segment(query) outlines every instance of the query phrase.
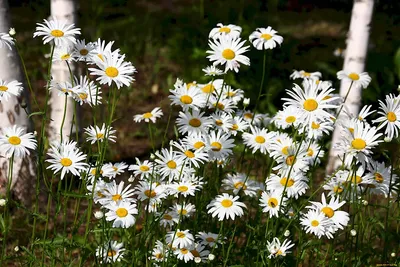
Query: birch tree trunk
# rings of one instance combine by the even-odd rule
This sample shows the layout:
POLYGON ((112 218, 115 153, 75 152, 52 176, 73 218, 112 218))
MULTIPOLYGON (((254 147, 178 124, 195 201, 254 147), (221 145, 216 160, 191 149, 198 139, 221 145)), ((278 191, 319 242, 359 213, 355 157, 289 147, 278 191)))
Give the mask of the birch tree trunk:
MULTIPOLYGON (((28 131, 32 130, 31 124, 26 113, 19 103, 29 103, 29 92, 24 82, 24 78, 19 58, 14 47, 11 52, 5 45, 0 50, 0 79, 4 80, 8 82, 15 80, 24 83, 24 89, 19 98, 12 97, 7 101, 0 101, 0 133, 6 127, 17 125, 28 131)), ((34 186, 36 178, 34 164, 32 158, 27 156, 23 159, 15 157, 14 162, 11 188, 13 196, 27 206, 31 203, 32 189, 34 186)), ((7 0, 0 0, 0 32, 7 34, 11 25, 10 20, 10 12, 7 0)), ((4 196, 6 191, 9 160, 4 158, 0 158, 0 195, 4 196)))
MULTIPOLYGON (((349 32, 348 32, 346 53, 343 70, 347 70, 353 72, 364 72, 367 51, 370 32, 370 25, 373 12, 374 0, 355 0, 353 6, 349 32)), ((352 86, 352 87, 345 104, 345 109, 356 116, 360 110, 361 102, 362 88, 360 87, 352 86)), ((334 169, 340 165, 340 160, 337 153, 333 148, 334 144, 336 144, 340 138, 340 127, 336 126, 333 135, 332 144, 329 156, 329 161, 327 167, 327 173, 332 173, 334 169)), ((345 97, 350 85, 350 82, 341 80, 340 93, 341 97, 345 97)), ((340 116, 341 118, 344 112, 340 116)))
MULTIPOLYGON (((51 120, 49 124, 49 129, 48 133, 50 142, 60 140, 60 130, 64 113, 65 100, 64 96, 58 96, 58 92, 52 91, 51 94, 49 103, 51 108, 51 120)), ((68 23, 76 23, 76 4, 74 0, 51 0, 51 17, 60 21, 64 21, 68 23)), ((54 81, 61 82, 67 81, 71 82, 70 73, 66 62, 53 62, 51 72, 54 81)), ((63 140, 69 137, 71 129, 73 125, 73 115, 74 109, 73 100, 69 98, 67 104, 65 121, 63 127, 63 140)), ((75 67, 71 62, 70 66, 73 73, 74 73, 75 67)), ((73 132, 77 130, 73 127, 73 132)))

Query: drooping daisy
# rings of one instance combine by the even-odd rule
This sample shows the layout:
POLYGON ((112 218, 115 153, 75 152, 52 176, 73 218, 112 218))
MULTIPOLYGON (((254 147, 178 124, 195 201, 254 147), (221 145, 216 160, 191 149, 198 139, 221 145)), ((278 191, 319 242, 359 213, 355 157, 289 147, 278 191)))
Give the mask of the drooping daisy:
POLYGON ((242 137, 244 141, 244 144, 252 149, 252 153, 254 153, 259 150, 260 150, 261 153, 266 154, 270 148, 270 143, 275 134, 274 132, 268 132, 266 128, 258 129, 260 128, 250 126, 251 132, 252 133, 243 133, 242 137))
POLYGON ((240 196, 235 196, 235 197, 225 193, 221 194, 223 195, 218 195, 215 199, 211 201, 211 203, 207 205, 208 213, 212 215, 212 217, 218 217, 219 221, 221 221, 225 219, 230 219, 234 220, 236 216, 241 217, 244 213, 242 208, 246 208, 246 205, 238 200, 240 196))
POLYGON ((285 133, 277 133, 273 138, 270 143, 269 155, 274 158, 276 159, 281 157, 285 157, 289 155, 289 147, 291 147, 294 143, 293 139, 287 134, 285 133))
POLYGON ((234 141, 235 140, 231 138, 231 135, 218 130, 219 131, 211 131, 209 135, 209 137, 207 141, 207 146, 211 148, 208 151, 210 160, 211 159, 225 159, 230 155, 233 153, 234 141))
POLYGON ((168 244, 172 244, 172 247, 180 248, 184 248, 189 247, 194 243, 194 238, 192 234, 191 234, 189 230, 184 230, 176 229, 176 231, 171 231, 166 234, 166 241, 168 244))
POLYGON ((205 76, 219 76, 223 74, 224 72, 216 67, 212 65, 210 66, 209 66, 201 70, 205 73, 205 76))
POLYGON ((106 54, 111 53, 117 53, 117 55, 120 51, 120 49, 118 49, 112 50, 112 46, 114 43, 114 41, 111 41, 106 44, 107 43, 99 38, 98 39, 96 42, 92 43, 94 47, 94 49, 90 51, 89 56, 90 63, 92 63, 94 64, 99 60, 104 62, 106 54))
POLYGON ((75 76, 75 83, 77 86, 76 90, 76 94, 72 95, 74 97, 75 101, 79 102, 81 104, 86 103, 90 105, 91 106, 95 106, 101 104, 101 88, 97 86, 94 82, 89 80, 86 76, 80 76, 79 79, 75 76))
POLYGON ((76 55, 77 57, 75 50, 74 52, 73 47, 67 46, 62 46, 64 47, 59 47, 55 48, 52 60, 53 62, 57 62, 61 61, 62 62, 66 62, 70 63, 74 61, 75 61, 76 55))
POLYGON ((74 46, 75 53, 78 61, 85 61, 85 62, 89 61, 89 60, 91 56, 91 52, 95 47, 93 43, 86 43, 85 40, 76 40, 76 44, 74 46))
POLYGON ((346 187, 343 181, 347 181, 348 178, 350 174, 347 170, 338 170, 333 177, 328 176, 326 179, 327 180, 323 186, 324 190, 328 190, 328 196, 334 196, 343 195, 344 193, 345 187, 346 187))
POLYGON ((217 40, 212 41, 208 42, 211 49, 205 52, 212 55, 207 56, 213 64, 214 66, 221 65, 225 65, 225 73, 229 70, 233 70, 238 73, 240 64, 250 65, 250 59, 242 54, 248 50, 249 46, 244 46, 245 40, 243 42, 240 38, 234 39, 227 37, 222 37, 217 40))
POLYGON ((163 114, 163 113, 160 107, 155 107, 151 112, 147 112, 143 114, 139 114, 134 116, 134 121, 137 122, 137 123, 142 121, 143 120, 146 122, 153 121, 151 122, 155 123, 157 119, 161 117, 163 114))
POLYGON ((97 176, 98 177, 111 177, 112 175, 112 169, 110 168, 106 165, 102 165, 101 167, 99 166, 90 166, 88 170, 87 170, 84 172, 88 174, 87 178, 90 183, 93 183, 97 176))
POLYGON ((346 70, 342 70, 337 73, 337 78, 340 80, 344 80, 350 82, 352 82, 354 87, 355 86, 357 87, 359 86, 364 88, 368 87, 369 83, 371 82, 371 78, 368 74, 367 72, 357 73, 359 72, 353 72, 346 70))
POLYGON ((390 196, 389 195, 390 184, 392 188, 391 194, 395 193, 393 192, 395 188, 395 186, 393 185, 397 184, 397 181, 399 177, 394 173, 392 173, 391 168, 390 166, 386 167, 384 162, 381 163, 373 161, 369 166, 369 170, 373 176, 374 178, 372 183, 368 185, 372 193, 380 195, 384 195, 386 197, 390 196), (390 183, 391 180, 391 185, 390 183))
POLYGON ((98 178, 96 183, 95 186, 93 184, 89 184, 87 185, 88 195, 93 196, 93 201, 96 203, 98 203, 105 198, 105 193, 107 184, 102 178, 98 178))
POLYGON ((310 163, 310 165, 314 165, 316 163, 320 163, 320 158, 323 158, 325 151, 319 145, 315 143, 311 143, 308 147, 306 157, 306 159, 308 159, 310 163))
POLYGON ((120 244, 116 241, 109 241, 104 244, 96 249, 96 257, 100 258, 100 263, 111 263, 120 262, 123 257, 125 249, 122 242, 120 244))
POLYGON ((113 221, 113 227, 116 228, 128 228, 134 224, 136 220, 134 216, 132 216, 138 214, 138 210, 136 208, 136 204, 132 202, 128 202, 120 201, 117 204, 113 201, 108 203, 109 204, 105 206, 109 211, 105 214, 107 222, 108 221, 113 221))
POLYGON ((67 95, 69 97, 77 98, 78 88, 78 86, 74 86, 69 82, 67 81, 63 82, 59 82, 52 80, 49 89, 51 90, 55 90, 58 92, 58 96, 63 96, 67 95))
POLYGON ((85 139, 92 144, 96 142, 103 142, 105 138, 106 139, 110 141, 116 143, 115 138, 117 137, 113 134, 117 131, 112 129, 112 127, 108 127, 103 123, 100 129, 96 124, 94 127, 92 126, 85 128, 85 133, 89 136, 85 139))
POLYGON ((237 109, 237 107, 235 103, 232 99, 227 98, 223 98, 217 99, 219 98, 214 95, 212 95, 209 99, 208 104, 209 108, 218 111, 220 111, 231 114, 237 109))
POLYGON ((52 158, 45 160, 51 164, 46 169, 50 169, 57 173, 61 170, 61 179, 63 179, 65 175, 70 172, 75 176, 80 176, 80 171, 85 171, 88 165, 84 162, 86 158, 86 155, 79 151, 79 149, 73 146, 66 145, 62 144, 61 148, 54 147, 53 145, 47 154, 52 158))
POLYGON ((206 262, 208 260, 208 256, 210 253, 210 251, 205 249, 205 246, 200 243, 195 243, 195 244, 191 246, 190 251, 194 257, 196 260, 196 258, 200 258, 202 262, 206 262))
POLYGON ((211 94, 215 94, 220 95, 220 91, 222 88, 224 84, 224 83, 223 79, 216 79, 206 84, 197 84, 197 87, 200 88, 201 92, 205 94, 208 98, 211 94))
POLYGON ((3 100, 8 101, 12 94, 13 95, 17 97, 20 95, 23 90, 22 83, 15 81, 7 82, 0 79, 0 102, 3 100))
POLYGON ((319 80, 322 76, 321 72, 309 72, 302 70, 299 71, 295 70, 294 71, 290 76, 290 78, 294 80, 295 79, 301 78, 304 79, 306 78, 314 80, 319 80))
POLYGON ((67 24, 64 22, 59 21, 55 19, 48 21, 44 18, 44 23, 37 23, 36 31, 34 33, 32 37, 43 36, 43 43, 45 44, 54 41, 56 46, 66 47, 72 44, 76 43, 75 35, 80 35, 80 28, 75 28, 75 24, 67 24))
POLYGON ((278 190, 267 192, 263 191, 260 200, 260 205, 263 209, 261 210, 266 213, 269 213, 269 217, 272 218, 273 216, 278 217, 280 217, 278 213, 283 211, 282 207, 285 207, 286 205, 287 198, 282 196, 282 191, 278 190))
POLYGON ((190 149, 197 150, 201 150, 205 151, 209 148, 206 147, 206 139, 203 135, 202 133, 192 133, 192 134, 185 136, 182 141, 185 145, 189 146, 190 149))
POLYGON ((209 232, 199 232, 196 236, 196 238, 200 239, 200 244, 207 246, 208 246, 211 248, 217 248, 218 246, 218 244, 222 244, 224 238, 217 238, 219 237, 218 234, 213 233, 209 232))
POLYGON ((373 109, 371 112, 372 105, 367 105, 363 106, 358 115, 357 119, 361 121, 365 121, 366 117, 367 117, 375 112, 373 109))
POLYGON ((3 48, 3 46, 7 46, 11 51, 12 49, 12 45, 14 45, 14 42, 12 37, 7 33, 0 33, 0 48, 3 48))
POLYGON ((312 121, 311 123, 311 127, 304 128, 300 127, 298 132, 302 134, 306 129, 307 133, 307 137, 310 139, 318 140, 324 136, 330 134, 330 132, 332 132, 334 128, 334 124, 332 120, 328 120, 322 121, 318 119, 316 121, 312 121))
POLYGON ((12 127, 7 127, 3 129, 3 133, 0 136, 0 154, 8 158, 12 157, 13 155, 18 158, 23 158, 30 153, 29 149, 34 150, 37 148, 35 136, 31 133, 25 133, 24 127, 18 127, 15 125, 12 127))
POLYGON ((152 174, 153 170, 153 163, 147 160, 145 160, 142 162, 137 158, 135 158, 136 162, 136 164, 130 165, 128 170, 131 171, 133 171, 135 176, 136 176, 140 175, 140 179, 143 179, 148 177, 152 174))
POLYGON ((232 190, 234 195, 238 194, 240 190, 243 190, 244 194, 249 196, 254 197, 256 196, 259 189, 260 189, 258 185, 255 181, 250 179, 246 174, 242 173, 239 173, 235 174, 228 174, 226 179, 222 179, 222 187, 226 190, 232 190))
POLYGON ((278 165, 274 167, 273 166, 273 170, 277 170, 284 175, 288 175, 288 171, 292 170, 292 173, 301 171, 302 172, 306 172, 309 167, 309 161, 307 158, 307 149, 306 145, 302 145, 295 143, 288 147, 287 150, 287 154, 282 155, 276 158, 278 165))
POLYGON ((250 33, 249 39, 252 43, 255 48, 259 50, 268 49, 272 49, 276 47, 277 45, 281 45, 283 41, 283 37, 279 35, 277 35, 277 31, 273 30, 272 27, 268 26, 267 28, 257 28, 251 35, 250 33))
POLYGON ((152 255, 151 260, 153 260, 157 262, 162 262, 165 260, 167 260, 170 254, 170 249, 166 246, 159 240, 157 240, 155 244, 155 246, 152 251, 152 255))
POLYGON ((395 97, 393 94, 388 94, 385 99, 386 105, 379 99, 380 107, 380 111, 377 113, 382 116, 372 122, 374 123, 379 123, 378 130, 383 129, 386 125, 385 133, 386 137, 391 139, 399 137, 400 123, 400 96, 395 97))
POLYGON ((209 117, 205 117, 204 114, 206 113, 197 110, 193 110, 192 112, 187 111, 185 112, 179 112, 179 116, 176 121, 178 127, 178 131, 183 134, 203 133, 207 133, 208 132, 208 128, 212 126, 212 122, 209 117))
POLYGON ((90 74, 92 75, 99 76, 95 79, 101 84, 106 84, 109 86, 114 82, 119 90, 123 85, 130 86, 130 83, 134 81, 134 79, 132 76, 136 71, 135 67, 131 63, 124 60, 124 56, 120 56, 118 53, 114 52, 115 53, 106 53, 104 56, 104 61, 96 58, 96 61, 98 68, 89 68, 90 74))
POLYGON ((291 253, 288 250, 294 246, 294 244, 292 244, 290 240, 286 239, 285 239, 283 243, 281 244, 279 239, 276 236, 272 241, 272 242, 267 241, 267 248, 270 253, 271 254, 267 257, 270 258, 282 257, 286 256, 287 253, 291 253))
POLYGON ((221 24, 223 23, 218 23, 216 28, 214 28, 210 31, 209 36, 209 38, 218 39, 222 37, 230 37, 233 39, 235 39, 239 37, 242 30, 243 29, 239 26, 237 26, 232 24, 226 25, 221 24))

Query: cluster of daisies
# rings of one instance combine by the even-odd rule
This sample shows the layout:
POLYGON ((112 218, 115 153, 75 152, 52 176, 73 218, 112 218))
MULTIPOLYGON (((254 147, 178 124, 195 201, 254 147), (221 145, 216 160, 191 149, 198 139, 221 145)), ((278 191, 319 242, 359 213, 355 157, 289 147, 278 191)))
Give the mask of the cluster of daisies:
MULTIPOLYGON (((176 258, 183 261, 207 262, 214 259, 213 251, 226 240, 225 236, 208 231, 198 232, 184 227, 198 214, 205 212, 194 204, 206 187, 219 187, 218 194, 211 199, 206 207, 207 221, 232 221, 243 216, 251 203, 258 203, 258 207, 271 221, 285 215, 299 222, 305 231, 319 237, 333 238, 337 231, 345 229, 350 219, 349 214, 341 209, 348 202, 353 202, 370 193, 390 197, 394 195, 398 178, 388 166, 373 159, 373 150, 382 142, 398 138, 400 125, 400 96, 389 95, 382 103, 376 119, 369 124, 365 118, 375 112, 369 106, 363 107, 359 114, 353 114, 342 108, 343 99, 336 95, 330 81, 323 81, 319 72, 294 71, 290 78, 298 80, 287 92, 288 97, 283 99, 283 109, 272 116, 247 110, 250 101, 244 98, 244 91, 227 84, 225 79, 218 78, 229 71, 238 72, 240 65, 250 65, 250 60, 244 54, 249 48, 241 38, 241 26, 219 24, 209 34, 209 59, 213 64, 203 70, 209 79, 208 83, 187 82, 177 79, 169 96, 172 105, 181 108, 175 124, 179 137, 144 160, 135 159, 135 164, 90 162, 75 141, 67 140, 52 144, 48 154, 48 168, 63 179, 67 175, 80 177, 86 180, 87 192, 98 206, 97 219, 104 218, 112 228, 130 228, 145 214, 158 224, 163 233, 153 244, 149 259, 157 263, 176 258), (305 210, 297 210, 293 203, 306 194, 311 182, 309 178, 324 154, 323 138, 329 136, 336 126, 342 130, 340 142, 334 145, 338 151, 342 166, 332 175, 327 177, 323 186, 329 199, 322 192, 321 202, 311 201, 305 210), (242 159, 233 152, 239 144, 244 144, 246 151, 272 159, 271 172, 260 180, 250 175, 250 171, 231 168, 242 159), (223 170, 220 185, 209 179, 207 170, 211 165, 223 170), (130 171, 129 185, 116 177, 126 171, 130 171)), ((99 41, 87 44, 74 38, 81 32, 72 25, 45 20, 44 24, 39 24, 34 36, 43 36, 44 43, 54 43, 53 61, 84 61, 99 84, 118 87, 128 86, 133 80, 135 69, 118 49, 112 50, 113 42, 99 41)), ((88 77, 82 76, 69 81, 58 82, 52 81, 51 88, 59 91, 61 96, 68 96, 82 104, 97 105, 101 103, 100 86, 88 77)), ((23 157, 36 147, 35 136, 13 126, 0 135, 0 151, 7 156, 23 157)), ((259 28, 248 37, 257 50, 275 49, 284 39, 271 28, 259 28)), ((96 249, 96 255, 101 262, 110 263, 122 260, 125 253, 124 244, 110 239, 96 249)), ((90 126, 85 128, 88 143, 116 142, 116 131, 108 124, 90 126)), ((265 244, 269 252, 269 258, 284 257, 294 245, 291 240, 275 237, 265 244)), ((352 87, 367 87, 371 79, 367 73, 340 71, 337 75, 340 80, 348 80, 352 87)), ((155 123, 164 113, 157 107, 151 111, 133 116, 135 122, 155 123)), ((1 41, 8 39, 0 34, 1 41)))

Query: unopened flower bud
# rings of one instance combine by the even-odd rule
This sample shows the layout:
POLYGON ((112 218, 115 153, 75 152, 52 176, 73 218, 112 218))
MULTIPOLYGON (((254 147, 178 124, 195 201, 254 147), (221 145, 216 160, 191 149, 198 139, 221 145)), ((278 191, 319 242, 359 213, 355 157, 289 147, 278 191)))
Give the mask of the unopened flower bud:
POLYGON ((363 200, 362 203, 365 207, 366 206, 368 205, 368 201, 367 200, 363 200))
POLYGON ((287 237, 290 235, 290 231, 288 230, 287 229, 284 233, 284 236, 287 237))
POLYGON ((250 98, 244 98, 243 100, 243 104, 245 107, 249 105, 250 101, 250 98))
POLYGON ((14 251, 17 252, 20 250, 19 247, 20 246, 15 246, 14 251))
POLYGON ((104 214, 102 211, 98 211, 94 212, 94 215, 96 219, 100 219, 103 218, 104 214))
POLYGON ((133 181, 134 183, 135 177, 134 179, 133 175, 130 175, 129 179, 128 177, 128 182, 132 183, 133 181))
POLYGON ((394 252, 392 252, 391 255, 391 257, 396 257, 396 253, 394 252))
POLYGON ((199 257, 195 257, 195 260, 194 258, 195 263, 201 263, 201 258, 199 257))
POLYGON ((357 231, 354 229, 353 228, 350 232, 351 236, 353 236, 353 237, 357 235, 357 231))
POLYGON ((208 258, 211 262, 212 261, 215 259, 215 255, 210 253, 208 256, 208 258))
POLYGON ((0 206, 5 206, 7 202, 7 200, 5 199, 0 199, 0 206))
POLYGON ((384 142, 391 142, 392 140, 392 138, 386 137, 384 138, 384 142))
POLYGON ((9 30, 9 34, 10 36, 14 36, 16 33, 15 29, 14 28, 10 28, 9 30))

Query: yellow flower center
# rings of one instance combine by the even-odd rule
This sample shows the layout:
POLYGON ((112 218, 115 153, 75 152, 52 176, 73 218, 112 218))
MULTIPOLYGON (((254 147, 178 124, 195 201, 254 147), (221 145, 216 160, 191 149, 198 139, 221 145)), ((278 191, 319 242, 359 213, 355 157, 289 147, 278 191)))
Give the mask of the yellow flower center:
POLYGON ((332 208, 328 207, 325 207, 320 210, 329 218, 333 217, 334 213, 334 210, 332 208))
POLYGON ((388 111, 387 116, 388 121, 393 122, 397 120, 397 117, 395 113, 393 112, 389 112, 388 111))
POLYGON ((188 150, 183 153, 189 158, 194 158, 195 156, 196 155, 192 152, 188 150))
POLYGON ((107 255, 108 257, 112 257, 116 255, 118 253, 114 250, 108 250, 107 255))
POLYGON ((231 130, 235 130, 234 131, 238 130, 239 126, 237 124, 233 124, 231 128, 231 130))
POLYGON ((142 165, 139 167, 140 171, 147 172, 145 171, 149 171, 150 168, 149 167, 145 165, 142 165))
POLYGON ((379 173, 378 172, 374 174, 374 175, 376 182, 381 183, 385 180, 384 179, 383 176, 379 173))
POLYGON ((289 116, 284 120, 288 123, 292 123, 296 121, 296 117, 294 116, 289 116))
POLYGON ((222 110, 224 110, 224 105, 220 102, 216 103, 215 102, 214 106, 219 109, 222 110))
POLYGON ((358 184, 362 182, 362 178, 360 176, 356 175, 354 177, 353 175, 351 180, 354 184, 358 184))
POLYGON ((176 236, 179 238, 184 238, 185 237, 185 233, 181 232, 177 232, 176 236))
POLYGON ((80 54, 84 56, 85 56, 90 52, 86 49, 84 48, 80 50, 80 54))
POLYGON ((184 192, 188 191, 189 188, 186 186, 180 186, 176 189, 180 192, 184 192))
POLYGON ((64 36, 64 32, 60 30, 56 29, 54 30, 53 30, 49 33, 54 37, 60 37, 64 36))
POLYGON ((350 73, 348 76, 350 79, 354 81, 359 80, 359 78, 360 78, 358 74, 354 73, 350 73))
POLYGON ((232 30, 228 27, 221 27, 219 30, 219 32, 226 33, 230 33, 231 31, 232 30))
POLYGON ((113 67, 107 67, 105 71, 106 75, 109 77, 114 78, 118 76, 119 72, 117 68, 113 67))
POLYGON ((222 120, 217 119, 215 122, 217 126, 222 126, 223 124, 222 120))
POLYGON ((84 93, 79 93, 79 95, 80 99, 84 100, 88 98, 88 94, 84 93))
POLYGON ((244 118, 251 119, 253 118, 253 114, 251 113, 246 113, 242 116, 244 116, 244 118))
POLYGON ((260 136, 256 136, 255 139, 256 142, 260 144, 266 143, 264 142, 266 141, 264 137, 260 136))
POLYGON ((153 116, 152 113, 148 112, 143 114, 143 118, 148 119, 152 117, 153 116))
POLYGON ((320 124, 313 122, 312 123, 311 127, 312 125, 312 129, 319 129, 320 128, 320 124))
POLYGON ((311 73, 304 71, 303 74, 304 77, 310 77, 311 75, 311 73))
POLYGON ((244 191, 245 189, 246 191, 247 187, 243 182, 238 182, 234 183, 234 188, 237 189, 243 188, 244 191))
POLYGON ((196 250, 192 250, 190 251, 194 257, 200 257, 200 253, 196 250))
POLYGON ((310 157, 312 157, 314 153, 313 149, 309 148, 307 152, 307 155, 310 157))
MULTIPOLYGON (((96 175, 96 169, 92 169, 91 172, 92 175, 96 175)), ((103 170, 100 170, 100 174, 103 174, 103 170)))
POLYGON ((189 250, 185 248, 183 248, 181 249, 180 250, 182 254, 186 254, 190 251, 189 250))
POLYGON ((12 136, 8 138, 9 143, 13 145, 19 145, 21 143, 21 139, 17 136, 12 136))
POLYGON ((357 138, 355 139, 351 142, 351 144, 354 149, 361 150, 365 148, 366 147, 366 143, 363 139, 357 138))
POLYGON ((214 92, 215 88, 212 84, 209 84, 205 85, 202 89, 201 88, 202 92, 209 94, 214 92))
POLYGON ((222 54, 223 58, 225 58, 227 60, 231 60, 235 58, 235 52, 232 50, 228 48, 228 49, 223 50, 222 54))
POLYGON ((228 97, 232 97, 236 95, 236 92, 230 91, 226 93, 227 98, 228 97))
POLYGON ((188 91, 191 87, 196 85, 196 83, 189 83, 186 85, 187 89, 188 91))
POLYGON ((275 198, 270 198, 268 201, 268 206, 274 208, 278 205, 278 200, 275 198))
POLYGON ((212 237, 208 237, 204 239, 208 242, 213 242, 216 240, 212 237))
POLYGON ((70 54, 65 54, 61 56, 61 58, 62 60, 66 60, 70 58, 71 57, 70 54))
POLYGON ((104 134, 102 133, 97 133, 96 136, 97 139, 101 139, 104 138, 104 134))
POLYGON ((185 215, 189 212, 185 209, 180 209, 182 210, 178 210, 178 214, 183 215, 185 215))
POLYGON ((222 147, 222 144, 218 142, 212 142, 211 144, 213 152, 214 151, 220 151, 222 147))
POLYGON ((163 217, 165 220, 172 220, 172 216, 168 214, 164 214, 163 217))
POLYGON ((291 187, 294 185, 294 181, 293 179, 289 179, 289 180, 285 177, 283 178, 281 178, 280 183, 282 186, 291 187))
POLYGON ((156 196, 156 192, 153 190, 149 191, 151 190, 145 190, 144 193, 148 198, 154 198, 156 196))
POLYGON ((296 161, 295 157, 296 156, 292 155, 287 157, 285 163, 286 161, 286 164, 290 166, 294 164, 296 161))
POLYGON ((155 254, 155 257, 158 259, 162 259, 163 258, 163 254, 159 253, 155 254))
POLYGON ((289 146, 286 146, 282 148, 281 152, 286 155, 290 154, 289 153, 288 150, 289 146))
POLYGON ((122 196, 118 194, 116 194, 112 196, 112 200, 116 202, 122 200, 122 196))
POLYGON ((72 163, 71 159, 67 158, 62 158, 60 162, 62 166, 63 165, 64 167, 68 167, 72 165, 72 163))
POLYGON ((116 215, 121 218, 126 217, 128 214, 128 210, 124 208, 118 208, 116 211, 116 215))
POLYGON ((228 208, 232 206, 233 204, 233 202, 229 199, 225 199, 221 201, 221 205, 226 208, 228 208))
POLYGON ((175 169, 177 166, 176 162, 172 160, 171 160, 167 162, 167 166, 171 169, 175 169))
POLYGON ((191 125, 193 127, 199 127, 201 126, 201 122, 200 120, 196 118, 193 118, 189 120, 189 125, 191 125))
POLYGON ((272 35, 265 33, 261 35, 261 39, 262 38, 266 40, 270 40, 272 37, 272 35))
POLYGON ((191 104, 193 101, 192 97, 191 97, 188 95, 184 95, 180 97, 180 101, 185 104, 191 104))
POLYGON ((313 220, 312 222, 311 220, 311 224, 313 227, 317 227, 319 224, 319 222, 317 220, 313 220))
POLYGON ((118 168, 114 166, 112 166, 113 171, 117 172, 118 170, 118 168))
POLYGON ((310 112, 316 110, 318 108, 318 104, 316 100, 312 99, 308 99, 304 101, 303 107, 304 109, 310 112))
POLYGON ((334 186, 333 191, 335 192, 333 193, 338 193, 339 194, 343 192, 343 188, 339 186, 334 186))
POLYGON ((8 90, 8 87, 3 85, 0 86, 0 91, 4 92, 8 90))
POLYGON ((195 142, 193 146, 195 147, 193 148, 199 149, 205 146, 204 142, 200 141, 196 142, 195 142))
POLYGON ((354 128, 350 128, 352 127, 348 128, 351 133, 354 133, 354 128))

